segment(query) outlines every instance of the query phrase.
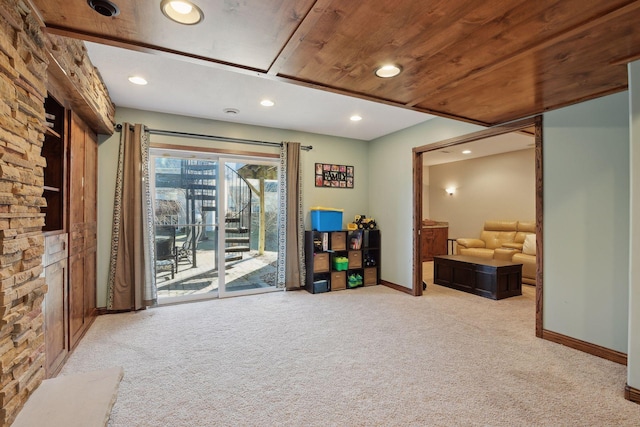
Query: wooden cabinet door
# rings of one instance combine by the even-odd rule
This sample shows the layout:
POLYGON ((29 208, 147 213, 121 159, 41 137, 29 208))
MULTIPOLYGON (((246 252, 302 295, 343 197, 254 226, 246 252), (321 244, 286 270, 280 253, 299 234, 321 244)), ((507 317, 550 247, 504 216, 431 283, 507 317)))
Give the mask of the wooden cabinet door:
POLYGON ((84 272, 84 300, 85 322, 90 323, 90 318, 95 317, 96 301, 96 255, 97 233, 97 171, 98 167, 97 158, 97 135, 87 127, 85 134, 85 158, 84 191, 84 272))
POLYGON ((84 313, 85 323, 90 323, 93 317, 96 316, 96 248, 95 246, 86 250, 84 256, 84 313))
POLYGON ((97 136, 80 117, 71 112, 69 155, 69 206, 68 211, 70 240, 69 247, 69 332, 70 348, 74 348, 95 316, 96 300, 96 276, 97 202, 97 136))
POLYGON ((84 191, 83 195, 84 199, 84 215, 85 233, 84 240, 85 248, 91 248, 96 246, 97 220, 97 171, 98 167, 97 156, 97 136, 91 129, 87 128, 84 137, 85 146, 84 147, 85 161, 84 172, 84 191))
POLYGON ((442 227, 434 229, 434 233, 432 245, 433 249, 433 256, 442 255, 446 255, 448 251, 447 245, 448 241, 447 242, 448 236, 448 227, 442 227))
POLYGON ((84 189, 85 179, 85 136, 87 127, 80 117, 73 113, 71 113, 69 153, 69 189, 68 207, 69 231, 69 254, 72 255, 84 250, 84 225, 85 221, 84 217, 85 213, 84 203, 85 193, 84 189))
POLYGON ((434 256, 447 254, 448 227, 437 227, 435 228, 423 228, 421 231, 421 253, 423 262, 432 261, 434 256))
POLYGON ((67 331, 67 290, 66 286, 67 282, 67 259, 65 258, 45 267, 45 279, 48 287, 48 291, 45 296, 44 311, 45 309, 45 348, 46 362, 45 371, 47 379, 55 376, 62 366, 69 351, 67 331))
POLYGON ((70 348, 73 349, 83 334, 85 326, 85 310, 84 306, 85 302, 84 287, 84 253, 79 253, 69 257, 69 330, 70 348))
POLYGON ((433 255, 432 246, 434 235, 433 229, 429 228, 423 228, 421 232, 421 249, 422 261, 424 262, 433 260, 433 255))

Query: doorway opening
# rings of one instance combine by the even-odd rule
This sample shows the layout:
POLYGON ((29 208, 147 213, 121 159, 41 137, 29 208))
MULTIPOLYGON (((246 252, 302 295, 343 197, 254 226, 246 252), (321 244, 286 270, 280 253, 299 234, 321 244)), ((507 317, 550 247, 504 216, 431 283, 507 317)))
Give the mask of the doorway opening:
MULTIPOLYGON (((527 119, 504 125, 491 128, 460 137, 447 140, 434 144, 414 148, 413 152, 414 178, 414 244, 413 295, 420 296, 423 292, 423 249, 421 245, 421 234, 423 217, 423 155, 451 149, 468 143, 515 132, 524 132, 534 136, 535 142, 535 203, 536 259, 535 288, 536 310, 536 336, 542 336, 542 229, 543 225, 542 216, 542 116, 527 119)), ((448 241, 447 250, 455 252, 455 245, 448 241)))
POLYGON ((156 263, 156 281, 159 304, 276 291, 276 265, 278 257, 277 231, 278 213, 278 160, 272 157, 228 155, 192 150, 153 148, 151 152, 151 186, 154 202, 154 212, 156 263))

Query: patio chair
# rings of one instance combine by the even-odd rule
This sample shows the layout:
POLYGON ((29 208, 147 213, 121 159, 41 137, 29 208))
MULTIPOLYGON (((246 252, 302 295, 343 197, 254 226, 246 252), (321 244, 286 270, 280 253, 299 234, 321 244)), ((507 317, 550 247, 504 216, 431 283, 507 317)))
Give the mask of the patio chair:
POLYGON ((156 274, 167 271, 171 271, 171 279, 174 278, 177 271, 178 261, 178 253, 175 246, 175 227, 171 226, 156 226, 156 238, 155 242, 156 254, 156 274))
POLYGON ((185 240, 181 246, 178 250, 178 262, 182 259, 186 259, 190 262, 192 262, 193 243, 195 238, 195 244, 197 245, 203 233, 204 227, 201 221, 197 221, 195 225, 187 227, 187 232, 185 240))

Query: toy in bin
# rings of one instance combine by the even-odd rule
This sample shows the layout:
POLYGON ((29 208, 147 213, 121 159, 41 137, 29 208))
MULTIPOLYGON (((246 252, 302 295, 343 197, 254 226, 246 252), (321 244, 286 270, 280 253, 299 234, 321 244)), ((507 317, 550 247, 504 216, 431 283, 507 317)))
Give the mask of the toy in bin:
POLYGON ((335 257, 333 260, 334 266, 334 270, 339 271, 343 271, 347 270, 348 266, 348 258, 346 257, 335 257))
POLYGON ((363 279, 361 275, 356 273, 357 274, 353 274, 349 275, 347 287, 349 288, 353 288, 358 287, 363 285, 363 279))
POLYGON ((369 254, 365 254, 364 259, 364 266, 367 267, 372 267, 376 266, 376 262, 374 258, 370 255, 369 254))

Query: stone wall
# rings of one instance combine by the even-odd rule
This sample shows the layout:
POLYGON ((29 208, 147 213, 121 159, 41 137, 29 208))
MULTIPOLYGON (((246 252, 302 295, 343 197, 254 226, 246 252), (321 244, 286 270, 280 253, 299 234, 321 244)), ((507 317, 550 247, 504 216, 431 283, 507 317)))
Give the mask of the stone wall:
POLYGON ((92 66, 82 42, 43 34, 41 23, 23 0, 0 0, 0 426, 9 426, 28 398, 45 377, 44 319, 42 305, 47 288, 42 273, 42 256, 44 252, 44 238, 41 230, 44 223, 44 216, 39 209, 46 204, 43 193, 45 159, 41 155, 45 129, 44 100, 47 95, 47 78, 52 72, 63 86, 69 106, 80 113, 96 131, 109 134, 113 132, 115 110, 97 70, 92 66))
POLYGON ((10 424, 29 396, 44 378, 44 344, 42 304, 46 290, 45 280, 41 278, 44 241, 41 229, 45 222, 39 208, 45 204, 42 194, 44 159, 40 156, 43 139, 44 100, 47 94, 46 85, 47 61, 44 38, 39 25, 23 2, 0 0, 0 317, 0 425, 10 424))
POLYGON ((90 60, 85 46, 82 41, 52 34, 47 34, 45 41, 48 52, 54 60, 50 62, 49 75, 55 77, 57 81, 63 84, 69 105, 96 132, 109 135, 114 132, 115 118, 115 107, 111 101, 106 88, 98 70, 94 67, 90 60))

